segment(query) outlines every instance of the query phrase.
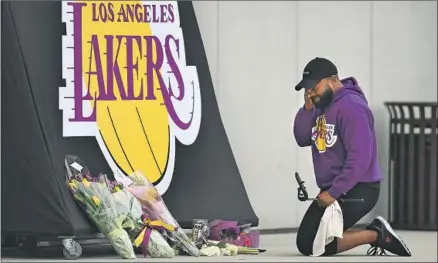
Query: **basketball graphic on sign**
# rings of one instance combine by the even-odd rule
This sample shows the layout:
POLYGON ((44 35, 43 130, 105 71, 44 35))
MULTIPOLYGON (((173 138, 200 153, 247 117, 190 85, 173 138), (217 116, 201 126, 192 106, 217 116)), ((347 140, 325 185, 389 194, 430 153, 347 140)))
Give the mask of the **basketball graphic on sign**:
POLYGON ((67 29, 63 41, 63 77, 66 81, 66 87, 60 87, 60 108, 63 112, 63 137, 95 136, 101 150, 118 180, 136 171, 142 172, 157 188, 160 194, 164 193, 170 185, 174 167, 175 157, 175 139, 186 145, 190 145, 195 141, 199 131, 201 118, 201 102, 198 75, 195 67, 186 65, 184 41, 179 22, 179 15, 177 3, 173 1, 68 1, 62 3, 62 16, 67 29))

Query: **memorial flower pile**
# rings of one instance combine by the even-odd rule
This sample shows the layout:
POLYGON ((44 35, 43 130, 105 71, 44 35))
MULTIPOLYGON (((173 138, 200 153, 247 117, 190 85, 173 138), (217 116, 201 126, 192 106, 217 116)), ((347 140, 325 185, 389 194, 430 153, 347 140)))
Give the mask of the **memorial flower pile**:
POLYGON ((135 172, 118 182, 109 180, 105 174, 100 174, 96 177, 92 177, 87 167, 79 157, 72 155, 67 155, 65 161, 67 185, 73 197, 82 209, 96 226, 108 239, 117 254, 126 259, 136 259, 134 247, 142 249, 144 257, 148 256, 154 258, 170 258, 179 254, 194 256, 233 256, 239 254, 257 254, 264 251, 259 249, 245 247, 232 244, 235 240, 219 237, 217 241, 208 239, 209 228, 207 220, 195 220, 191 240, 172 215, 155 187, 146 178, 141 172, 135 172))

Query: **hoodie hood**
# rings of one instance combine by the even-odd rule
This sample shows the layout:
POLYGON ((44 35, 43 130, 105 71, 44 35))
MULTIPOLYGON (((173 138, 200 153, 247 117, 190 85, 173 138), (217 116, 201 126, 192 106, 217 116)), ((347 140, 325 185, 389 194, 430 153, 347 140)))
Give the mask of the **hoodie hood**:
POLYGON ((358 96, 361 98, 368 104, 367 100, 364 93, 363 92, 359 86, 357 80, 353 77, 347 77, 349 78, 342 79, 341 82, 342 83, 344 87, 340 89, 335 93, 334 94, 333 98, 332 103, 337 103, 335 102, 339 100, 345 96, 350 94, 358 96))

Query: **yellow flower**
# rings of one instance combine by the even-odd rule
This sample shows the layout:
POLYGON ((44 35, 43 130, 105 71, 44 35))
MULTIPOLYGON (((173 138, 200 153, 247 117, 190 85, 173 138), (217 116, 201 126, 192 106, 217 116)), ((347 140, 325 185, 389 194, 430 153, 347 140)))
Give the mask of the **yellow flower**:
POLYGON ((147 190, 148 193, 151 197, 156 198, 158 197, 156 196, 158 196, 156 191, 155 188, 151 188, 147 190))
POLYGON ((92 196, 92 200, 93 202, 96 206, 100 206, 100 201, 98 197, 96 196, 92 196))
POLYGON ((75 189, 77 189, 77 187, 75 183, 76 182, 70 182, 69 184, 70 188, 75 189))
POLYGON ((90 184, 86 178, 83 178, 82 182, 84 185, 84 187, 89 188, 90 186, 90 184))

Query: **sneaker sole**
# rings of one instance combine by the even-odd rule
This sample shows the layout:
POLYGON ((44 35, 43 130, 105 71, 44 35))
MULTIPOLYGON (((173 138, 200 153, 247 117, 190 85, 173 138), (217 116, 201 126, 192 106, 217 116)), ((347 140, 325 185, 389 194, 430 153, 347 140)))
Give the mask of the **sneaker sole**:
POLYGON ((389 224, 383 217, 379 216, 377 216, 376 219, 378 219, 381 223, 385 225, 386 229, 400 242, 405 250, 408 252, 409 256, 411 256, 411 253, 404 241, 397 235, 393 229, 389 224))

